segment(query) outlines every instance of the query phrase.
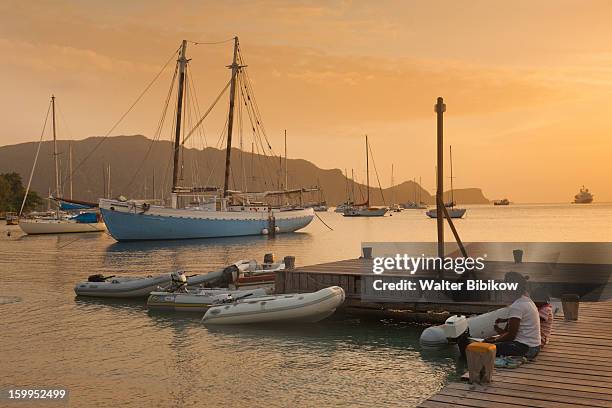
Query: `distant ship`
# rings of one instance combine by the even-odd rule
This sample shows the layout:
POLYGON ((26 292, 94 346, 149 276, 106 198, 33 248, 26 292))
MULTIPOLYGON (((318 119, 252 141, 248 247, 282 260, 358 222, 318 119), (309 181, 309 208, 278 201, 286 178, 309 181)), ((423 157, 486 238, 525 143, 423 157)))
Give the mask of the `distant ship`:
POLYGON ((510 201, 506 198, 499 200, 494 200, 493 204, 496 206, 506 206, 510 204, 510 201))
POLYGON ((585 204, 592 203, 593 199, 593 195, 590 193, 588 189, 583 186, 585 185, 583 185, 579 193, 575 195, 574 199, 574 203, 579 204, 585 204))

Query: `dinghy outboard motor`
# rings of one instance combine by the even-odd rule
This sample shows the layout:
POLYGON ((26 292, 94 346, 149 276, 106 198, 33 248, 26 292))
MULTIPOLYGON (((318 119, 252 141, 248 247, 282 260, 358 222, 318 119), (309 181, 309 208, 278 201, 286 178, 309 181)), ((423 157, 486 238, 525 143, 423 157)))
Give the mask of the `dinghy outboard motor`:
POLYGON ((188 280, 184 272, 179 270, 171 273, 171 284, 168 290, 171 292, 177 291, 183 287, 187 284, 188 280))
POLYGON ((466 342, 469 335, 469 329, 467 319, 465 316, 461 316, 453 315, 448 318, 443 325, 429 327, 423 331, 420 337, 420 342, 422 346, 429 347, 442 347, 454 343, 460 343, 465 340, 466 342))
POLYGON ((108 279, 115 277, 115 275, 108 276, 106 277, 102 274, 95 274, 89 276, 87 281, 90 282, 104 282, 108 279))
POLYGON ((222 287, 228 287, 228 285, 232 283, 240 277, 240 272, 239 268, 235 265, 231 265, 227 267, 223 270, 222 277, 215 283, 222 287))

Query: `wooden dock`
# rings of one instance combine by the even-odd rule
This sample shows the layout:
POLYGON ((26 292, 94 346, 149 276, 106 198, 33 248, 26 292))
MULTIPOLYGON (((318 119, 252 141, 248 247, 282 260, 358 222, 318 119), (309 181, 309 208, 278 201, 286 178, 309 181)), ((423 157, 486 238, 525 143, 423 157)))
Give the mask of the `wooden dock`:
MULTIPOLYGON (((475 314, 484 313, 508 305, 511 300, 507 298, 506 293, 494 292, 483 293, 476 296, 468 292, 464 298, 457 294, 442 293, 438 291, 422 292, 406 291, 385 297, 371 290, 373 280, 382 277, 386 280, 432 278, 431 272, 411 274, 404 271, 387 271, 382 275, 372 275, 372 259, 356 258, 301 267, 276 273, 275 286, 277 293, 292 293, 313 292, 328 286, 339 286, 344 289, 347 299, 343 309, 353 314, 389 317, 401 320, 428 322, 443 322, 450 314, 475 314)), ((582 296, 592 288, 586 287, 579 291, 586 281, 595 282, 603 287, 610 281, 610 272, 606 269, 582 272, 579 277, 560 268, 552 272, 549 266, 535 263, 516 264, 508 262, 487 263, 487 272, 479 274, 478 279, 490 279, 503 280, 504 274, 511 269, 530 276, 530 285, 544 284, 548 288, 557 287, 557 297, 564 293, 577 293, 582 296)), ((457 281, 465 277, 450 272, 444 279, 457 281)), ((602 292, 590 291, 598 294, 602 292)))
POLYGON ((555 319, 550 344, 546 346, 534 362, 527 363, 515 369, 496 369, 490 385, 472 385, 465 382, 456 382, 450 383, 437 393, 418 406, 424 408, 481 407, 492 408, 532 407, 547 408, 594 407, 612 407, 612 302, 580 303, 579 321, 566 321, 561 317, 555 319))

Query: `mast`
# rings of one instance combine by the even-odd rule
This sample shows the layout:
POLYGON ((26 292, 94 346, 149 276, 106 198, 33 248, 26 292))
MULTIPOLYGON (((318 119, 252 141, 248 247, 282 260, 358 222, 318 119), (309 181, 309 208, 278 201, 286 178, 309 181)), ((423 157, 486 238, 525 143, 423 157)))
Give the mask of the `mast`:
POLYGON ((186 58, 186 51, 187 41, 183 39, 179 58, 177 62, 179 66, 179 74, 177 96, 177 105, 176 120, 175 137, 173 161, 173 177, 172 192, 176 190, 178 182, 179 168, 180 143, 181 129, 182 113, 184 94, 185 73, 188 60, 186 58))
POLYGON ((284 135, 284 149, 285 169, 285 189, 288 189, 288 181, 287 154, 287 132, 285 128, 284 135))
POLYGON ((102 165, 103 187, 103 194, 104 198, 108 198, 107 190, 106 173, 106 166, 104 162, 102 165))
POLYGON ((233 125, 234 108, 235 100, 236 77, 240 67, 237 63, 238 45, 239 47, 238 37, 234 37, 234 45, 233 62, 229 67, 232 71, 230 87, 230 100, 229 104, 228 127, 225 170, 223 196, 228 197, 229 182, 231 158, 231 149, 233 125))
POLYGON ((251 189, 252 191, 256 191, 254 171, 254 155, 255 157, 254 150, 254 142, 252 142, 251 147, 251 173, 251 178, 252 184, 251 189))
POLYGON ((422 201, 421 192, 422 179, 420 175, 419 180, 419 188, 418 192, 419 206, 422 201))
POLYGON ((391 204, 394 204, 395 202, 395 196, 394 181, 393 174, 394 170, 394 166, 392 162, 391 169, 391 184, 392 200, 391 204))
POLYGON ((51 98, 52 104, 52 122, 53 144, 53 151, 55 170, 55 198, 60 197, 60 184, 59 165, 59 161, 57 145, 56 130, 56 124, 55 101, 55 97, 53 94, 51 98))
POLYGON ((73 165, 72 154, 72 142, 70 142, 69 147, 69 190, 70 198, 72 201, 73 197, 73 176, 72 169, 73 165))
POLYGON ((107 168, 108 168, 107 181, 107 190, 108 198, 110 199, 112 195, 111 190, 111 165, 109 161, 107 168))
POLYGON ((370 200, 369 202, 370 197, 369 176, 369 159, 368 146, 369 148, 368 141, 368 137, 369 136, 365 135, 366 155, 366 198, 367 196, 366 202, 366 206, 370 207, 370 200))
POLYGON ((355 182, 354 173, 354 169, 351 169, 351 186, 352 202, 354 205, 355 201, 355 182))
POLYGON ((450 172, 451 192, 451 206, 455 205, 454 197, 453 178, 453 170, 452 151, 452 145, 449 145, 450 168, 450 172))
POLYGON ((152 193, 153 199, 155 202, 156 198, 156 193, 155 176, 155 167, 153 167, 152 178, 152 193))

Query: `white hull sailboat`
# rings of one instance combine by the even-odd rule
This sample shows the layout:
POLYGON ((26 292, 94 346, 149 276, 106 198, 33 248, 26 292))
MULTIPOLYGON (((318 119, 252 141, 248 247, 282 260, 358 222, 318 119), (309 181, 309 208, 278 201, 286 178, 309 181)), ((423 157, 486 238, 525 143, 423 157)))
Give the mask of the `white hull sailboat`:
MULTIPOLYGON (((256 203, 251 199, 262 199, 268 197, 281 197, 291 194, 301 194, 311 189, 302 189, 255 193, 245 193, 229 190, 232 132, 234 125, 234 107, 238 92, 243 93, 246 86, 251 89, 239 49, 238 37, 234 41, 234 53, 233 62, 229 67, 232 73, 229 85, 229 115, 227 123, 227 138, 224 186, 222 190, 212 187, 179 187, 179 175, 181 147, 206 116, 206 113, 187 135, 181 134, 181 122, 183 107, 185 76, 188 60, 186 56, 187 41, 183 41, 177 63, 178 76, 176 120, 172 189, 171 193, 172 203, 170 207, 156 206, 145 202, 122 200, 101 199, 99 205, 110 234, 118 241, 207 238, 272 234, 298 231, 307 226, 315 216, 312 208, 279 207, 275 208, 260 201, 256 203), (204 201, 204 205, 186 208, 181 206, 182 197, 197 201, 204 201)), ((248 114, 258 115, 257 111, 247 103, 252 103, 252 94, 240 102, 253 110, 248 114)))
MULTIPOLYGON (((61 211, 62 207, 61 202, 58 198, 62 195, 62 190, 60 182, 60 178, 59 153, 57 147, 55 104, 55 96, 51 96, 51 103, 53 140, 53 152, 55 168, 55 197, 52 196, 48 199, 57 202, 58 207, 53 217, 49 217, 19 218, 18 224, 24 233, 29 235, 44 234, 81 233, 101 232, 106 231, 106 227, 99 214, 89 206, 83 206, 77 207, 87 211, 85 211, 73 216, 61 211)), ((41 138, 32 169, 20 213, 22 212, 28 195, 31 182, 40 150, 41 138)), ((72 171, 70 171, 70 191, 72 195, 72 171)), ((72 152, 70 149, 70 164, 72 160, 72 152)))
MULTIPOLYGON (((344 209, 343 216, 348 217, 382 217, 388 212, 388 208, 384 207, 370 207, 370 198, 369 175, 369 152, 368 135, 365 136, 366 158, 366 203, 348 206, 344 209)), ((382 195, 382 188, 381 193, 382 195)))
POLYGON ((104 222, 86 223, 78 222, 74 220, 54 219, 19 219, 19 225, 23 232, 29 235, 44 234, 78 233, 95 232, 102 232, 107 230, 104 222))

